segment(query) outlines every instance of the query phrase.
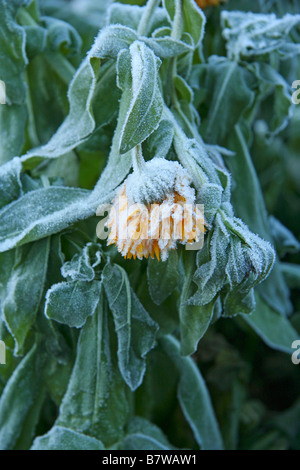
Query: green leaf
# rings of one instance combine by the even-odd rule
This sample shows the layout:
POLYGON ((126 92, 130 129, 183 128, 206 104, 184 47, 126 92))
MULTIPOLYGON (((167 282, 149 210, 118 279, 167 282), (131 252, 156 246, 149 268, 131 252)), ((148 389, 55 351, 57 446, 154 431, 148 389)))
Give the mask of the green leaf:
POLYGON ((295 331, 287 318, 279 314, 269 307, 267 303, 262 299, 260 295, 256 295, 256 310, 252 315, 243 317, 245 320, 264 342, 270 347, 276 350, 291 354, 293 353, 292 344, 295 340, 299 339, 299 336, 296 330, 295 331))
POLYGON ((188 102, 188 103, 192 103, 193 99, 193 91, 189 85, 187 83, 180 75, 176 75, 174 78, 174 84, 176 89, 179 94, 180 98, 188 102))
POLYGON ((14 2, 6 0, 0 0, 0 16, 2 19, 0 27, 0 78, 5 82, 6 86, 7 101, 8 105, 16 104, 20 105, 24 103, 26 90, 23 73, 27 64, 27 58, 25 52, 25 32, 23 28, 16 23, 16 16, 20 7, 25 1, 14 2))
POLYGON ((280 269, 288 286, 292 289, 295 289, 299 287, 300 283, 300 265, 289 263, 281 263, 280 265, 280 269))
POLYGON ((14 266, 15 260, 15 254, 14 250, 13 250, 3 253, 0 254, 0 308, 0 326, 2 321, 4 321, 3 315, 3 310, 2 306, 5 299, 6 290, 6 286, 9 279, 14 266))
POLYGON ((300 244, 296 238, 290 230, 282 224, 279 220, 272 216, 269 217, 270 228, 271 234, 274 240, 276 247, 276 249, 280 257, 283 257, 287 253, 291 253, 296 252, 300 250, 300 244))
POLYGON ((210 397, 204 381, 199 370, 192 358, 180 356, 180 346, 177 340, 173 337, 169 335, 162 339, 162 343, 163 347, 174 363, 180 375, 178 387, 178 399, 185 417, 191 428, 198 444, 204 450, 222 450, 223 446, 222 439, 212 406, 210 397))
MULTIPOLYGON (((137 5, 131 4, 126 4, 119 2, 115 2, 109 5, 107 20, 107 24, 115 24, 127 26, 135 30, 137 30, 140 23, 141 17, 145 8, 144 6, 141 7, 137 5)), ((156 8, 152 15, 150 19, 150 24, 148 24, 148 30, 150 36, 151 32, 164 25, 169 25, 168 21, 167 16, 163 8, 156 8)))
POLYGON ((54 18, 43 16, 42 21, 43 25, 47 28, 47 42, 48 48, 52 51, 59 51, 66 55, 70 55, 79 54, 82 45, 82 41, 77 31, 68 23, 64 21, 54 18))
POLYGON ((254 310, 255 303, 252 289, 266 279, 269 275, 273 267, 275 259, 275 253, 270 243, 253 234, 248 228, 240 219, 224 217, 224 222, 227 228, 232 232, 231 239, 231 243, 226 270, 226 274, 230 289, 224 299, 224 316, 231 316, 242 313, 250 313, 254 310))
POLYGON ((221 21, 223 32, 223 36, 227 43, 227 51, 228 55, 231 59, 246 58, 258 56, 275 52, 285 58, 293 55, 299 53, 299 45, 294 42, 291 34, 291 30, 300 23, 300 15, 295 15, 287 14, 281 18, 277 18, 274 13, 266 14, 237 11, 222 11, 221 16, 221 21))
POLYGON ((205 220, 210 224, 212 223, 219 208, 221 207, 223 192, 222 186, 216 184, 212 184, 204 184, 201 189, 199 193, 199 199, 204 206, 205 210, 205 220))
POLYGON ((176 57, 182 54, 192 51, 193 49, 190 45, 182 41, 171 38, 171 30, 167 27, 168 23, 164 11, 160 8, 156 9, 150 21, 150 28, 148 24, 148 30, 154 30, 151 38, 138 36, 136 32, 129 28, 137 29, 139 25, 143 9, 134 5, 113 4, 110 9, 110 17, 113 23, 119 23, 105 29, 99 37, 100 41, 98 48, 103 50, 102 55, 115 58, 122 49, 127 49, 133 41, 138 40, 144 42, 147 46, 151 48, 156 55, 161 58, 167 58, 176 57), (123 24, 126 26, 119 26, 123 24))
POLYGON ((84 60, 76 72, 69 88, 68 96, 70 104, 70 110, 68 115, 55 134, 46 145, 32 149, 26 154, 21 157, 23 165, 30 168, 46 158, 56 158, 69 152, 79 145, 91 134, 95 127, 95 122, 91 112, 91 102, 96 84, 96 76, 99 66, 99 62, 92 53, 84 60))
POLYGON ((25 105, 14 105, 10 106, 6 105, 0 105, 0 138, 1 142, 0 151, 0 165, 8 161, 17 155, 21 154, 25 140, 25 129, 27 118, 27 113, 25 105))
POLYGON ((70 224, 82 218, 90 216, 96 211, 97 204, 89 205, 89 198, 90 192, 86 190, 53 186, 29 192, 17 200, 6 206, 0 212, 0 251, 6 251, 16 246, 46 237, 47 236, 60 231, 70 224))
POLYGON ((130 388, 134 391, 141 384, 146 368, 146 355, 154 346, 158 326, 150 317, 132 290, 126 273, 120 266, 108 264, 103 271, 103 283, 111 311, 112 311, 118 340, 118 352, 119 368, 124 379, 130 388))
POLYGON ((93 281, 95 278, 95 268, 100 264, 101 260, 101 249, 99 245, 91 243, 88 243, 83 249, 80 253, 76 253, 73 257, 71 261, 64 263, 61 270, 62 276, 68 280, 77 281, 93 281))
POLYGON ((33 444, 31 450, 41 451, 42 450, 83 450, 105 450, 105 448, 99 440, 60 426, 54 426, 48 433, 42 436, 35 439, 33 444))
POLYGON ((195 269, 195 258, 193 252, 188 252, 183 255, 184 263, 184 272, 182 276, 182 288, 179 307, 180 323, 181 353, 185 356, 192 354, 197 350, 198 343, 206 332, 213 317, 215 300, 214 299, 209 303, 205 305, 189 305, 188 301, 192 296, 194 289, 193 276, 195 269))
POLYGON ((115 2, 110 5, 108 12, 107 21, 108 25, 109 24, 123 25, 133 29, 137 30, 143 12, 143 8, 137 5, 132 5, 124 4, 119 2, 115 2))
MULTIPOLYGON (((28 134, 31 148, 47 143, 55 133, 67 114, 69 109, 69 104, 67 94, 69 84, 73 76, 74 72, 66 59, 59 54, 51 53, 39 54, 31 60, 26 70, 27 84, 28 134), (43 87, 36 87, 35 84, 40 82, 44 83, 43 87), (40 111, 47 108, 47 114, 40 111), (64 70, 60 71, 61 67, 64 70)), ((35 162, 40 160, 37 158, 32 160, 33 167, 35 162)), ((27 166, 31 165, 30 161, 27 166)))
POLYGON ((265 108, 263 98, 269 98, 270 93, 272 96, 272 105, 268 107, 268 113, 263 115, 269 127, 269 135, 276 135, 284 129, 288 124, 292 114, 292 103, 289 83, 285 80, 281 74, 268 64, 256 62, 248 65, 248 69, 251 70, 256 77, 258 82, 259 91, 257 99, 262 101, 261 108, 262 112, 266 111, 265 108))
POLYGON ((121 439, 127 418, 128 410, 127 393, 124 382, 119 372, 115 354, 114 339, 111 334, 111 325, 108 325, 108 316, 105 306, 102 299, 95 315, 89 318, 81 332, 78 343, 76 360, 68 387, 62 403, 56 425, 65 427, 101 440, 105 446, 110 446, 121 439))
POLYGON ((178 272, 177 268, 178 262, 178 256, 176 250, 169 255, 166 263, 162 263, 156 260, 149 259, 148 263, 147 274, 149 290, 152 299, 155 304, 158 305, 162 304, 166 298, 170 296, 178 284, 178 272))
MULTIPOLYGON (((251 104, 254 98, 254 94, 249 88, 246 81, 246 72, 237 63, 218 56, 211 56, 207 65, 198 66, 194 73, 198 70, 200 71, 200 86, 204 87, 209 105, 209 111, 206 119, 203 123, 206 138, 210 143, 222 145, 225 139, 235 125, 240 119, 244 112, 251 104)), ((195 84, 199 87, 199 81, 195 84)))
POLYGON ((136 417, 129 423, 126 435, 122 442, 121 446, 120 446, 122 450, 169 450, 173 449, 173 448, 166 438, 163 433, 158 427, 147 420, 143 418, 136 417))
POLYGON ((45 50, 47 41, 46 42, 47 37, 47 33, 44 28, 37 25, 23 25, 26 33, 26 54, 29 60, 30 61, 39 54, 45 50))
MULTIPOLYGON (((0 450, 9 450, 13 449, 22 431, 23 426, 31 412, 35 413, 35 405, 38 398, 39 390, 46 364, 45 354, 36 343, 30 351, 19 364, 8 381, 0 399, 0 450)), ((30 432, 34 431, 31 428, 30 432)))
POLYGON ((91 54, 102 59, 107 58, 111 58, 116 59, 120 51, 124 49, 128 49, 134 41, 138 40, 138 36, 136 32, 130 28, 120 25, 111 25, 101 30, 95 41, 95 43, 92 49, 91 54))
POLYGON ((100 70, 92 101, 93 111, 94 116, 97 128, 97 130, 111 122, 113 118, 117 116, 120 97, 120 91, 116 85, 116 68, 114 62, 112 65, 109 61, 107 64, 103 64, 100 70))
MULTIPOLYGON (((232 191, 232 201, 235 209, 236 215, 244 221, 254 233, 258 233, 264 239, 273 243, 263 196, 259 181, 243 134, 240 126, 236 126, 230 137, 229 144, 229 148, 236 151, 236 156, 232 158, 228 158, 226 162, 233 176, 236 185, 232 191), (243 192, 238 190, 243 187, 243 192)), ((258 289, 260 293, 263 297, 274 310, 284 315, 292 311, 292 307, 289 298, 289 293, 280 270, 279 263, 276 262, 270 275, 258 289)))
POLYGON ((53 285, 46 295, 45 314, 48 318, 71 327, 81 328, 85 324, 88 317, 94 315, 100 299, 101 286, 101 282, 95 280, 90 282, 86 281, 76 281, 64 282, 53 285))
POLYGON ((15 350, 16 354, 19 354, 23 346, 28 333, 34 322, 41 302, 45 284, 48 261, 49 249, 49 238, 45 239, 15 250, 15 262, 6 286, 6 293, 3 302, 3 311, 6 323, 8 328, 15 340, 16 345, 15 350))
POLYGON ((143 42, 152 49, 156 56, 160 57, 162 59, 166 59, 179 56, 186 53, 193 51, 193 48, 185 42, 177 40, 167 36, 168 37, 142 38, 143 42))
POLYGON ((156 157, 157 158, 165 158, 170 150, 173 141, 174 133, 174 127, 172 123, 165 119, 161 119, 159 126, 150 136, 145 143, 146 151, 150 158, 156 157))
POLYGON ((168 15, 169 20, 171 23, 174 19, 175 14, 176 10, 176 4, 174 0, 163 0, 163 5, 168 15))
POLYGON ((159 60, 149 48, 143 42, 135 41, 130 47, 131 60, 132 66, 131 72, 132 82, 132 96, 131 101, 123 127, 120 139, 120 149, 121 153, 125 153, 144 141, 158 126, 161 116, 163 108, 163 101, 158 84, 158 74, 159 60))
POLYGON ((205 305, 211 302, 217 294, 222 288, 226 278, 225 268, 226 268, 228 257, 228 252, 230 241, 230 236, 222 220, 221 216, 217 213, 214 229, 211 233, 209 239, 201 250, 197 253, 197 265, 198 267, 195 272, 193 278, 198 287, 197 292, 189 299, 188 303, 191 305, 205 305))
POLYGON ((9 162, 5 164, 0 166, 0 209, 16 199, 18 199, 22 194, 21 174, 22 166, 18 158, 15 158, 9 162))
POLYGON ((195 47, 199 45, 199 43, 202 39, 204 34, 204 29, 206 21, 206 18, 201 9, 199 8, 194 0, 184 0, 183 5, 184 30, 184 31, 188 33, 192 36, 195 44, 195 47))

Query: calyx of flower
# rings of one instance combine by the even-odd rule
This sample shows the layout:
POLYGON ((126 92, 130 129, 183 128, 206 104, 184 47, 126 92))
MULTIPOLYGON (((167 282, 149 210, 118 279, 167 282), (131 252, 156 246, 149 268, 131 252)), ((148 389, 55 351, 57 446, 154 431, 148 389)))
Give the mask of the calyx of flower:
POLYGON ((142 169, 134 171, 126 180, 126 193, 128 198, 131 203, 151 204, 156 203, 160 203, 170 194, 175 192, 185 198, 187 203, 193 203, 195 199, 195 190, 190 186, 191 179, 188 173, 178 162, 170 161, 160 158, 153 158, 152 160, 144 163, 142 169))

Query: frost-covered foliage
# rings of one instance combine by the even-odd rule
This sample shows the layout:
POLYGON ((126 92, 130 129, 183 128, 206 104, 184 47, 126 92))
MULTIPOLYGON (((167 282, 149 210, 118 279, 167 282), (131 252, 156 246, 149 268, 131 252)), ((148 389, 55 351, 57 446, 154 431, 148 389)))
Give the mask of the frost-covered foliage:
POLYGON ((0 106, 0 340, 6 343, 6 365, 0 365, 0 449, 162 450, 177 449, 299 448, 299 383, 289 356, 299 333, 299 300, 289 292, 300 285, 300 269, 297 261, 300 201, 299 184, 299 107, 292 104, 292 83, 300 78, 299 43, 300 10, 295 1, 241 2, 231 0, 203 12, 193 0, 110 1, 74 0, 0 0, 0 79, 6 83, 6 104, 0 106), (190 203, 203 204, 206 230, 203 248, 194 251, 175 243, 163 262, 152 259, 125 260, 116 249, 96 237, 98 207, 112 202, 125 183, 129 200, 140 203, 160 203, 175 192, 190 203), (292 386, 287 397, 271 392, 286 380, 292 386), (276 375, 276 359, 283 372, 276 375))

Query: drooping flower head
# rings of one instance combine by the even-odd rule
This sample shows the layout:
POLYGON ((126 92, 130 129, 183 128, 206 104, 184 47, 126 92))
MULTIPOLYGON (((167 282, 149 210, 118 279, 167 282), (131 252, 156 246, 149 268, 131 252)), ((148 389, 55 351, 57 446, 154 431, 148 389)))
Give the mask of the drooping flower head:
POLYGON ((141 171, 135 170, 126 180, 118 192, 113 202, 107 225, 111 229, 108 239, 108 245, 115 244, 119 252, 127 259, 136 258, 141 259, 156 256, 157 259, 166 260, 170 250, 176 249, 178 242, 182 244, 197 242, 203 237, 204 229, 204 221, 203 212, 195 203, 195 191, 191 186, 191 179, 186 170, 178 163, 159 158, 155 158, 143 164, 141 171))

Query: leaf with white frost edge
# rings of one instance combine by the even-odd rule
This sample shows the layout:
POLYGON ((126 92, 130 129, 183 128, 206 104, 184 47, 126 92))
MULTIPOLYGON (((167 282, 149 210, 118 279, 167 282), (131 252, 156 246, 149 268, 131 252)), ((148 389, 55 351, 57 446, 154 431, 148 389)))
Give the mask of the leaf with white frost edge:
POLYGON ((85 323, 88 317, 94 315, 100 300, 101 286, 101 282, 93 280, 94 281, 77 281, 63 282, 52 286, 46 295, 45 314, 47 318, 69 326, 70 327, 81 328, 85 323))
POLYGON ((121 266, 108 264, 103 271, 103 284, 110 308, 113 314, 116 332, 118 339, 118 351, 119 367, 123 377, 129 387, 133 390, 137 389, 141 383, 146 369, 146 356, 150 350, 154 347, 158 326, 150 317, 131 288, 127 274, 121 266))

